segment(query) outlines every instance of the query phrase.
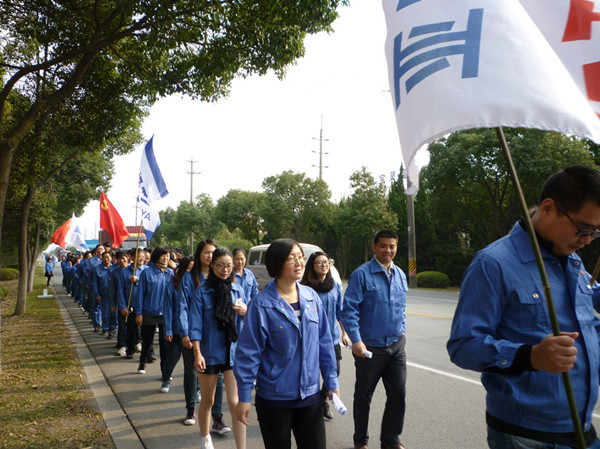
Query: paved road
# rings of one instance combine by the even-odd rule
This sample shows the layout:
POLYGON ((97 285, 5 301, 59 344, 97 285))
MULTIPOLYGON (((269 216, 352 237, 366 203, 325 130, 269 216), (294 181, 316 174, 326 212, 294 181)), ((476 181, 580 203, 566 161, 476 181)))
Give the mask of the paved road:
MULTIPOLYGON (((444 293, 422 290, 409 291, 407 314, 407 356, 408 360, 407 405, 403 443, 410 449, 446 449, 485 448, 484 400, 485 394, 477 373, 463 371, 450 363, 445 346, 458 295, 454 293, 444 293)), ((118 402, 118 406, 111 406, 113 416, 122 410, 129 422, 119 424, 116 441, 130 444, 136 435, 141 443, 137 446, 152 449, 199 448, 199 431, 197 426, 184 426, 182 422, 185 412, 182 382, 182 362, 174 371, 171 391, 167 394, 160 393, 160 368, 158 363, 150 364, 145 375, 136 374, 138 360, 126 360, 115 355, 114 340, 109 341, 94 332, 90 322, 67 295, 58 295, 59 300, 65 307, 77 330, 110 387, 104 389, 102 395, 113 394, 118 402), (126 429, 130 422, 133 428, 126 429)), ((328 449, 351 449, 353 428, 351 415, 337 416, 326 424, 328 449)), ((350 349, 343 349, 341 384, 341 396, 351 414, 354 372, 350 349)), ((379 432, 385 399, 383 387, 380 383, 373 399, 370 424, 371 448, 379 447, 379 432)), ((256 415, 253 411, 247 433, 248 449, 263 448, 256 415)), ((216 449, 235 449, 233 434, 214 437, 216 449)), ((60 273, 53 281, 58 293, 63 293, 60 273)), ((226 414, 226 422, 231 423, 231 417, 226 414)), ((118 449, 135 446, 118 445, 118 449)))

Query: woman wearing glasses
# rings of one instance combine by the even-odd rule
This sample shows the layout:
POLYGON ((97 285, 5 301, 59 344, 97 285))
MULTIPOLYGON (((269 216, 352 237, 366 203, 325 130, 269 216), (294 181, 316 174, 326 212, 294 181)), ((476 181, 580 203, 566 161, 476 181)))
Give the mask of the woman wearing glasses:
MULTIPOLYGON (((341 339, 344 346, 350 345, 350 340, 343 327, 341 321, 342 299, 342 288, 340 284, 333 279, 330 269, 330 259, 325 253, 318 251, 310 255, 300 284, 306 285, 314 289, 320 297, 327 316, 328 323, 334 347, 337 365, 337 374, 339 377, 340 371, 340 362, 342 358, 340 343, 340 327, 342 331, 341 339)), ((327 390, 324 384, 321 390, 321 407, 323 412, 323 416, 328 419, 333 419, 333 415, 331 410, 327 401, 327 390)))
POLYGON ((265 254, 267 272, 276 279, 258 293, 250 303, 244 326, 239 338, 234 371, 238 383, 239 399, 236 416, 242 422, 248 426, 252 388, 255 378, 257 388, 255 404, 265 449, 287 449, 291 447, 291 432, 293 431, 298 449, 326 449, 324 421, 320 403, 320 373, 329 392, 339 394, 334 351, 326 315, 321 302, 314 290, 298 283, 302 276, 305 262, 303 252, 297 241, 290 239, 279 239, 272 242, 265 254))
MULTIPOLYGON (((198 419, 201 435, 201 448, 206 449, 214 449, 210 434, 211 409, 214 399, 218 375, 222 373, 225 381, 228 404, 233 419, 238 401, 236 381, 232 369, 235 347, 246 311, 246 303, 243 289, 234 281, 232 252, 227 248, 219 247, 214 250, 207 279, 203 286, 195 290, 190 302, 189 333, 193 346, 195 366, 199 374, 199 380, 201 399, 198 411, 198 419)), ((243 424, 234 418, 232 425, 237 449, 246 449, 246 430, 243 424)))

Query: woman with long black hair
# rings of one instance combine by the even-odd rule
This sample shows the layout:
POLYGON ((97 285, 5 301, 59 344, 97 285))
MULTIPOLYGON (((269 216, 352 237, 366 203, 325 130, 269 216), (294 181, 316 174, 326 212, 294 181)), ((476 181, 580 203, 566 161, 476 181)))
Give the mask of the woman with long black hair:
MULTIPOLYGON (((340 284, 336 282, 331 273, 331 262, 329 257, 323 251, 317 251, 312 254, 307 261, 301 284, 306 285, 314 289, 321 299, 327 318, 336 356, 337 370, 338 378, 340 373, 340 362, 342 358, 340 342, 340 327, 342 332, 341 339, 342 343, 346 346, 350 345, 350 340, 343 327, 341 322, 342 300, 342 288, 340 284)), ((328 419, 333 419, 333 414, 329 406, 327 399, 327 390, 324 383, 321 392, 321 407, 323 412, 323 416, 328 419)))
POLYGON ((211 408, 213 404, 217 382, 218 374, 222 373, 225 382, 228 404, 233 420, 232 425, 237 449, 246 449, 246 430, 244 425, 234 418, 238 400, 237 387, 232 368, 236 344, 246 311, 246 302, 243 289, 234 281, 233 268, 233 257, 230 250, 220 246, 213 253, 208 276, 204 285, 195 291, 190 303, 189 334, 194 348, 195 366, 199 373, 201 399, 198 411, 198 420, 202 438, 201 443, 203 449, 213 449, 210 428, 211 408))

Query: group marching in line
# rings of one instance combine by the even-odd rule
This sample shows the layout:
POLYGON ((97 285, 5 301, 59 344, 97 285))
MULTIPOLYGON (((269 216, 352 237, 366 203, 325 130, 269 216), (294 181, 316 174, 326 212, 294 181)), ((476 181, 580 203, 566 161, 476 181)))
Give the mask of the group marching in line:
POLYGON ((388 397, 384 412, 380 440, 383 449, 405 449, 400 440, 404 420, 406 375, 405 338, 406 276, 394 263, 398 239, 394 232, 385 230, 376 234, 373 245, 374 258, 352 273, 344 298, 341 285, 331 276, 331 259, 323 252, 314 252, 307 260, 299 243, 292 239, 278 239, 271 243, 265 254, 265 265, 272 280, 260 292, 254 274, 246 268, 246 252, 241 248, 231 250, 208 239, 198 243, 193 258, 163 247, 114 251, 101 244, 83 255, 69 254, 61 262, 63 285, 91 320, 94 331, 110 340, 114 338, 117 355, 131 360, 139 352, 138 374, 145 374, 147 364, 157 360, 154 349, 155 336, 158 331, 161 391, 168 394, 175 365, 183 358, 183 382, 186 412, 183 424, 199 424, 201 448, 214 449, 211 433, 223 434, 233 431, 237 449, 246 449, 246 431, 254 389, 254 402, 265 449, 290 449, 292 432, 298 449, 323 449, 327 448, 324 419, 334 419, 329 402, 340 395, 338 378, 340 374, 341 344, 352 347, 356 370, 356 383, 354 397, 355 449, 367 449, 370 402, 379 379, 383 379, 388 397), (223 389, 231 416, 231 427, 225 424, 222 411, 223 389))

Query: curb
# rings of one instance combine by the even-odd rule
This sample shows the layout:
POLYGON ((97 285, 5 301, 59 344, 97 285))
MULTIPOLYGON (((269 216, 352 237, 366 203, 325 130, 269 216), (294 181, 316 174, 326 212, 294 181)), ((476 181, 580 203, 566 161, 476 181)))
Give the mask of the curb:
POLYGON ((77 356, 82 366, 85 375, 84 380, 92 392, 116 449, 144 449, 145 447, 117 399, 102 371, 96 362, 83 339, 63 301, 63 295, 58 293, 56 287, 53 285, 57 301, 63 321, 71 336, 71 341, 77 352, 77 356))

